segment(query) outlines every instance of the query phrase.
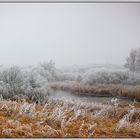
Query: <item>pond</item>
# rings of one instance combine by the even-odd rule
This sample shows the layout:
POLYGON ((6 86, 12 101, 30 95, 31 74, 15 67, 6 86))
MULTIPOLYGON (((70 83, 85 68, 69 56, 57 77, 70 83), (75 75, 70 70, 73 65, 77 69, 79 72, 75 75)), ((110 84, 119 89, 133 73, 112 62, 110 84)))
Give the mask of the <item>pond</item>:
MULTIPOLYGON (((104 96, 90 96, 85 94, 87 93, 80 95, 79 95, 72 93, 68 91, 56 90, 50 90, 49 95, 49 97, 53 99, 68 100, 81 100, 83 102, 102 102, 104 103, 111 102, 111 99, 114 97, 104 96)), ((125 98, 117 98, 118 103, 131 103, 134 101, 126 98, 125 98)))

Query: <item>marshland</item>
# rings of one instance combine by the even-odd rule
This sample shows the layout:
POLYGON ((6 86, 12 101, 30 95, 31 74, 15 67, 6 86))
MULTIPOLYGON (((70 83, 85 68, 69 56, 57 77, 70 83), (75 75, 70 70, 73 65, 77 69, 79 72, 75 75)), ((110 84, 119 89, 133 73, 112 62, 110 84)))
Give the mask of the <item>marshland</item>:
POLYGON ((36 66, 24 67, 15 66, 7 68, 8 67, 1 67, 0 76, 0 92, 1 96, 0 101, 0 137, 72 137, 94 137, 98 138, 121 137, 140 137, 140 132, 139 134, 140 126, 140 87, 139 85, 140 79, 137 77, 138 73, 133 73, 124 67, 117 66, 118 68, 110 66, 103 66, 105 70, 99 69, 97 71, 97 66, 87 67, 81 68, 77 67, 76 71, 57 69, 53 61, 48 61, 50 62, 42 63, 36 66), (80 72, 82 68, 84 71, 80 72))
POLYGON ((0 138, 140 138, 140 47, 140 4, 138 3, 86 3, 73 3, 66 2, 56 3, 51 1, 42 3, 24 3, 18 2, 10 3, 0 3, 0 138))

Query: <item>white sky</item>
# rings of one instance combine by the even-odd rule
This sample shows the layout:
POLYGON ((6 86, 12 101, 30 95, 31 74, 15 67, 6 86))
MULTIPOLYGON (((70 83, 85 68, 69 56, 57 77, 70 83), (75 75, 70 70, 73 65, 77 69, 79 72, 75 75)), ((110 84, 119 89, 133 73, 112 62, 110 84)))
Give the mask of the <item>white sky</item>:
POLYGON ((77 64, 77 65, 94 64, 121 64, 125 63, 125 60, 131 48, 136 48, 140 46, 140 4, 115 4, 111 3, 76 4, 63 4, 61 3, 55 4, 4 4, 0 3, 0 64, 7 65, 21 65, 36 64, 42 62, 49 61, 50 59, 54 60, 57 66, 61 66, 77 64))

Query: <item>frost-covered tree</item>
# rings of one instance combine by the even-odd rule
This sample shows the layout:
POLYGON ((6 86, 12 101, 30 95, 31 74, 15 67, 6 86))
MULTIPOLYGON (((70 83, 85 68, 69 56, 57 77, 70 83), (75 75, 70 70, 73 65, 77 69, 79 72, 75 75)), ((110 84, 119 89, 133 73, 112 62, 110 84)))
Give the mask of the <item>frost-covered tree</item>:
POLYGON ((38 67, 38 69, 41 75, 47 78, 48 81, 53 81, 57 79, 57 71, 55 67, 55 63, 51 60, 47 63, 47 62, 40 65, 40 67, 38 67))
POLYGON ((125 67, 130 69, 130 71, 135 72, 136 69, 134 68, 136 68, 135 63, 136 62, 137 50, 133 49, 132 49, 128 57, 127 56, 125 67))
POLYGON ((48 83, 47 79, 46 79, 41 75, 39 74, 41 73, 37 73, 39 72, 35 70, 37 69, 35 69, 31 70, 31 71, 24 74, 25 75, 24 78, 24 83, 23 88, 25 89, 24 92, 27 95, 34 100, 43 100, 43 97, 44 99, 47 95, 48 89, 48 83))
POLYGON ((135 62, 135 70, 136 72, 140 72, 140 48, 137 49, 137 50, 135 62))
POLYGON ((128 67, 130 71, 135 72, 140 72, 140 48, 136 48, 138 49, 132 49, 128 57, 127 57, 125 66, 127 69, 128 67))
POLYGON ((4 90, 8 95, 12 96, 18 94, 20 94, 22 92, 21 89, 21 88, 23 84, 23 75, 20 68, 16 66, 14 66, 9 68, 8 68, 1 72, 0 77, 1 84, 2 84, 4 88, 2 88, 6 90, 4 90))
MULTIPOLYGON (((50 80, 50 76, 51 74, 50 70, 42 68, 40 65, 36 67, 23 68, 20 68, 16 66, 8 68, 4 68, 0 69, 0 95, 1 95, 5 98, 10 98, 16 96, 25 96, 29 99, 39 100, 42 101, 47 97, 48 89, 48 80, 50 80)), ((50 68, 49 66, 48 68, 50 68)))

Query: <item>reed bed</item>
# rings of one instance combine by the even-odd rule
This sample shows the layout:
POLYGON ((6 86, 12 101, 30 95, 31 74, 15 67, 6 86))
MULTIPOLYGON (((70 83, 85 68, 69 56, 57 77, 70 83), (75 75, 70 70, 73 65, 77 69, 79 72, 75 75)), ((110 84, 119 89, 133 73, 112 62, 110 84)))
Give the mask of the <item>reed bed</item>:
POLYGON ((86 85, 81 83, 73 82, 51 82, 53 83, 49 83, 49 85, 52 89, 61 90, 69 91, 76 94, 81 95, 85 94, 85 95, 102 96, 121 97, 124 97, 130 99, 140 101, 140 85, 135 85, 137 86, 131 85, 115 84, 102 84, 86 85))

